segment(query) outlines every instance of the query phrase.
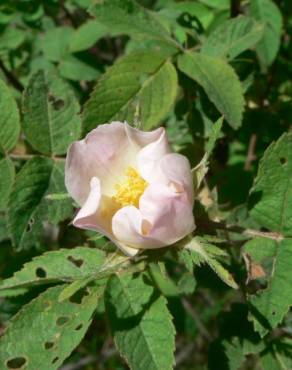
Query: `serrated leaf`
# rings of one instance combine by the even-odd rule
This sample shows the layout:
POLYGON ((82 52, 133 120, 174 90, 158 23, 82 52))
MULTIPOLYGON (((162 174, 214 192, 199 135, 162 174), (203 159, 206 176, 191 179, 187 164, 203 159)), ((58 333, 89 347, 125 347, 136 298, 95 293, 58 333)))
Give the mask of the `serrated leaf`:
POLYGON ((4 159, 0 159, 0 172, 1 176, 0 187, 0 210, 2 210, 6 207, 11 190, 14 182, 15 174, 15 169, 12 161, 8 158, 2 158, 4 159))
POLYGON ((211 56, 225 58, 229 60, 233 59, 244 51, 256 45, 262 37, 264 28, 263 24, 254 20, 251 18, 243 16, 239 16, 237 17, 226 21, 221 24, 211 33, 203 44, 201 51, 203 53, 211 56))
POLYGON ((26 163, 18 173, 16 177, 12 192, 10 196, 8 207, 8 221, 13 244, 16 250, 21 250, 32 246, 38 239, 42 232, 42 221, 41 217, 42 211, 42 201, 49 187, 50 178, 53 168, 53 160, 36 157, 26 163))
POLYGON ((69 145, 75 140, 79 138, 81 127, 81 121, 78 115, 80 108, 74 93, 66 83, 53 73, 40 70, 32 76, 24 93, 22 105, 23 119, 23 129, 27 139, 34 149, 42 153, 50 155, 54 155, 66 153, 69 145))
POLYGON ((221 59, 193 52, 185 52, 185 54, 178 57, 178 66, 180 70, 201 85, 210 99, 229 124, 234 128, 238 128, 241 124, 244 107, 244 101, 242 87, 237 76, 231 67, 221 59))
POLYGON ((270 0, 251 0, 250 12, 252 17, 257 20, 263 22, 265 26, 262 40, 257 44, 256 49, 259 58, 261 63, 265 66, 269 66, 274 60, 277 54, 280 47, 281 40, 282 20, 282 16, 280 11, 274 1, 270 0))
POLYGON ((257 177, 253 186, 250 197, 251 209, 250 214, 253 220, 270 231, 285 235, 287 237, 292 237, 292 171, 292 134, 284 134, 276 143, 272 143, 266 151, 261 159, 257 177))
POLYGON ((51 251, 36 257, 31 261, 25 264, 20 271, 16 272, 11 278, 6 279, 0 283, 0 290, 13 288, 24 287, 34 284, 46 284, 58 281, 72 281, 94 275, 104 267, 105 259, 105 254, 101 250, 84 247, 77 247, 73 249, 63 249, 56 251, 51 251))
POLYGON ((12 320, 5 334, 0 340, 0 360, 1 368, 12 368, 9 365, 16 361, 28 370, 38 369, 47 370, 59 369, 62 363, 79 343, 84 336, 92 320, 93 313, 97 306, 98 298, 102 293, 102 288, 95 287, 87 288, 87 295, 84 295, 80 303, 68 300, 61 303, 58 302, 58 297, 64 286, 60 285, 49 289, 21 309, 12 320), (33 338, 33 340, 28 340, 28 338, 33 338))
POLYGON ((154 13, 147 10, 132 0, 102 0, 93 5, 90 9, 90 13, 95 16, 98 21, 116 34, 124 34, 135 37, 144 38, 153 38, 165 41, 173 42, 171 39, 169 34, 162 24, 159 22, 158 18, 154 13))
POLYGON ((248 250, 252 258, 268 259, 269 264, 268 277, 268 283, 267 288, 250 297, 251 308, 251 312, 256 330, 258 330, 262 336, 280 323, 292 304, 291 286, 292 286, 291 272, 292 249, 292 242, 291 238, 292 234, 292 190, 291 186, 292 176, 292 134, 284 134, 276 143, 272 143, 265 153, 260 163, 257 177, 251 192, 251 196, 250 200, 251 206, 250 214, 252 219, 262 226, 273 232, 271 235, 272 240, 267 241, 255 242, 257 247, 257 252, 253 252, 249 246, 248 250))
POLYGON ((20 133, 19 112, 16 103, 10 90, 1 79, 0 82, 0 109, 1 113, 0 118, 0 153, 5 153, 12 150, 15 146, 17 142, 20 133))
POLYGON ((174 348, 174 339, 175 331, 172 322, 171 316, 167 308, 165 297, 157 297, 152 287, 144 282, 142 274, 135 278, 129 275, 120 276, 115 275, 109 280, 106 292, 106 305, 110 323, 118 350, 128 363, 132 370, 141 370, 146 368, 149 370, 169 370, 173 368, 174 360, 173 354, 174 348))
POLYGON ((35 157, 27 162, 21 169, 16 176, 12 191, 10 194, 8 205, 8 222, 13 244, 16 250, 18 251, 38 245, 42 234, 43 228, 42 224, 44 220, 49 220, 56 223, 66 217, 71 213, 72 207, 70 199, 55 202, 46 199, 46 195, 52 192, 64 191, 63 164, 52 160, 48 158, 35 157))
POLYGON ((267 288, 250 297, 249 300, 251 307, 251 312, 253 319, 255 329, 263 336, 282 322, 283 319, 292 304, 292 296, 291 291, 292 281, 291 274, 292 248, 292 240, 286 239, 280 242, 274 241, 274 249, 275 253, 273 257, 273 266, 272 271, 267 288))
POLYGON ((226 256, 226 252, 219 248, 215 246, 208 243, 205 244, 203 239, 199 238, 194 238, 190 239, 187 239, 180 244, 184 247, 178 251, 178 256, 180 261, 184 263, 190 272, 191 272, 196 265, 199 266, 204 263, 208 264, 221 280, 234 289, 238 289, 238 285, 234 280, 232 276, 223 266, 217 259, 218 257, 222 256, 226 256))
POLYGON ((115 119, 133 121, 138 106, 139 114, 139 120, 143 123, 143 128, 148 129, 158 124, 168 112, 175 100, 177 89, 177 75, 174 66, 167 60, 167 56, 156 52, 130 54, 122 58, 102 76, 98 83, 89 100, 85 105, 83 115, 84 117, 83 122, 84 130, 87 132, 94 128, 98 124, 109 122, 115 119))

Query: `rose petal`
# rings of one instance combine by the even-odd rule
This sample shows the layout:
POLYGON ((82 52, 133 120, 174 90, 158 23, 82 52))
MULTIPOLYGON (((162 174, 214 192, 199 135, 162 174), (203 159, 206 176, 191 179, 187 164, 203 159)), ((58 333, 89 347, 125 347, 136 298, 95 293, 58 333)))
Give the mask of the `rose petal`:
POLYGON ((156 183, 150 185, 145 191, 140 200, 140 204, 139 209, 133 206, 128 206, 121 209, 114 215, 112 222, 112 227, 113 233, 116 239, 128 245, 138 248, 157 248, 169 245, 174 243, 193 231, 195 227, 192 210, 192 206, 189 201, 186 192, 180 193, 176 193, 168 186, 156 183))
POLYGON ((107 237, 114 243, 127 255, 131 256, 135 256, 138 252, 138 250, 129 246, 123 244, 116 240, 112 234, 111 229, 111 216, 108 221, 101 213, 102 208, 101 204, 104 200, 101 194, 100 187, 100 182, 98 178, 93 177, 90 182, 91 189, 88 197, 82 208, 80 209, 73 222, 74 226, 79 228, 91 230, 99 232, 107 237))
POLYGON ((113 122, 110 124, 105 124, 99 126, 88 134, 84 140, 78 141, 72 144, 69 149, 66 161, 65 179, 65 183, 69 193, 78 204, 83 205, 87 198, 90 188, 90 179, 95 176, 100 179, 103 191, 107 193, 111 193, 118 177, 122 175, 126 167, 135 163, 137 150, 129 141, 124 124, 120 122, 113 122))
POLYGON ((189 234, 195 229, 195 226, 192 207, 194 206, 190 201, 186 191, 178 192, 171 187, 160 183, 152 183, 145 191, 140 200, 139 208, 143 219, 148 221, 152 226, 147 237, 168 245, 172 244, 189 234))
POLYGON ((166 135, 165 131, 163 127, 157 140, 149 144, 139 151, 137 158, 137 163, 139 172, 146 181, 150 183, 155 180, 156 175, 159 167, 159 162, 161 158, 171 151, 170 149, 166 135))
POLYGON ((186 189, 190 202, 194 202, 194 190, 190 164, 188 160, 185 156, 175 153, 171 153, 164 156, 159 163, 159 174, 156 181, 172 186, 177 192, 181 192, 186 189))

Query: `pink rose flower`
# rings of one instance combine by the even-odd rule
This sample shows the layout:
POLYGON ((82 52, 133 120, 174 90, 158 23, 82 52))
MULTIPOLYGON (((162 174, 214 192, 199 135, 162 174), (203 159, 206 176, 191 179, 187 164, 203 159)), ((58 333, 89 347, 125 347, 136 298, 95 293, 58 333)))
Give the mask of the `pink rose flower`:
POLYGON ((81 207, 73 222, 74 226, 85 229, 95 230, 105 235, 110 239, 127 255, 133 256, 141 249, 160 248, 174 243, 181 239, 194 230, 195 226, 193 214, 194 193, 190 165, 185 156, 171 152, 164 128, 159 128, 150 132, 144 132, 131 127, 127 123, 113 122, 109 124, 101 125, 89 133, 84 140, 74 142, 69 148, 66 161, 65 180, 66 186, 71 196, 81 207))

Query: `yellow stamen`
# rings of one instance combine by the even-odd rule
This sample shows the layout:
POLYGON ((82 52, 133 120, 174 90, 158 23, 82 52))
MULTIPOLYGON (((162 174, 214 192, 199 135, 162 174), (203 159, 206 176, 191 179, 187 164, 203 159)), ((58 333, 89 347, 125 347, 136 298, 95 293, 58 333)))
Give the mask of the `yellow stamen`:
POLYGON ((113 197, 113 199, 121 208, 128 205, 132 205, 138 208, 139 204, 139 200, 141 196, 145 190, 148 184, 140 175, 136 169, 130 166, 126 169, 126 179, 123 181, 115 185, 116 193, 113 197))

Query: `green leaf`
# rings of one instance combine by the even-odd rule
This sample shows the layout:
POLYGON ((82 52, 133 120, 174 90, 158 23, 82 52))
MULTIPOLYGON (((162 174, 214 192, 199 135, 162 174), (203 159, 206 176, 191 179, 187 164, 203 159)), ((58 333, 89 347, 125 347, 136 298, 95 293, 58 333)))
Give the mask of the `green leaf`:
POLYGON ((279 50, 281 41, 282 22, 282 16, 280 11, 276 4, 271 0, 251 0, 251 4, 250 11, 252 17, 257 20, 263 22, 265 26, 264 30, 264 34, 262 40, 257 44, 256 49, 260 61, 264 67, 268 66, 272 64, 279 50))
POLYGON ((91 65, 72 55, 68 55, 61 61, 58 67, 61 76, 68 79, 75 81, 85 80, 89 81, 94 80, 101 74, 99 70, 95 67, 91 65))
POLYGON ((64 178, 64 164, 61 162, 55 162, 48 158, 35 157, 26 163, 17 174, 8 203, 8 222, 13 244, 18 251, 29 248, 33 246, 38 246, 40 239, 43 234, 43 221, 48 220, 53 223, 57 223, 71 215, 72 209, 71 199, 66 199, 62 201, 54 201, 46 199, 47 194, 65 191, 64 178))
POLYGON ((200 0, 198 1, 212 8, 223 10, 226 10, 230 8, 230 1, 228 0, 200 0))
POLYGON ((20 132, 19 114, 17 106, 11 91, 5 84, 1 79, 0 82, 0 109, 1 113, 0 118, 0 153, 4 153, 9 151, 13 149, 17 143, 20 132))
POLYGON ((8 27, 1 33, 0 38, 0 50, 5 49, 11 50, 15 50, 17 48, 24 42, 25 38, 25 31, 16 28, 8 27))
POLYGON ((65 194, 68 196, 64 197, 66 190, 64 181, 65 175, 65 163, 62 161, 55 161, 51 174, 49 187, 47 192, 44 198, 45 204, 47 207, 47 218, 52 224, 56 224, 71 217, 73 213, 73 207, 71 199, 68 195, 68 193, 65 194), (49 196, 60 193, 63 192, 63 197, 53 198, 49 196))
POLYGON ((208 264, 212 270, 216 273, 221 280, 234 289, 238 289, 238 285, 234 280, 232 276, 218 260, 218 257, 226 257, 226 252, 219 248, 213 245, 207 243, 201 238, 197 237, 195 238, 183 240, 181 244, 184 247, 178 251, 178 256, 180 261, 184 263, 189 271, 192 272, 194 267, 199 266, 203 263, 208 264))
POLYGON ((246 251, 250 254, 252 261, 259 262, 268 274, 268 283, 267 288, 250 297, 251 312, 256 330, 263 336, 270 330, 274 328, 280 323, 292 304, 291 291, 292 281, 290 272, 292 267, 291 263, 292 259, 292 190, 291 186, 292 176, 292 134, 285 134, 276 142, 271 144, 265 153, 260 163, 257 177, 251 192, 250 202, 251 208, 250 212, 251 218, 261 226, 271 231, 271 240, 252 242, 256 245, 247 244, 246 251), (251 250, 254 248, 258 249, 255 251, 251 250))
MULTIPOLYGON (((272 270, 268 282, 267 288, 250 297, 249 300, 251 306, 250 310, 252 315, 255 329, 263 336, 282 322, 283 319, 292 304, 291 288, 292 284, 291 272, 292 250, 292 240, 286 239, 279 242, 273 241, 273 247, 274 253, 272 256, 272 270)), ((260 245, 264 247, 272 242, 266 243, 263 241, 260 245)))
POLYGON ((59 369, 61 365, 83 338, 92 320, 92 316, 97 306, 99 296, 102 294, 102 288, 95 287, 87 288, 87 295, 84 294, 81 301, 75 300, 70 300, 59 303, 58 297, 64 286, 60 285, 49 289, 21 309, 12 320, 5 334, 0 341, 0 363, 1 368, 16 369, 16 365, 12 364, 18 364, 17 368, 50 370, 59 369))
POLYGON ((144 129, 148 129, 158 124, 166 115, 175 101, 177 90, 177 75, 174 66, 167 60, 165 55, 153 52, 136 53, 122 58, 102 76, 98 83, 89 100, 84 107, 84 118, 83 123, 86 133, 98 125, 115 119, 133 121, 137 107, 140 112, 139 119, 142 123, 144 129))
POLYGON ((121 276, 115 275, 109 280, 106 292, 106 305, 110 323, 118 350, 126 360, 132 370, 148 369, 149 370, 173 370, 174 360, 173 354, 174 350, 174 337, 175 333, 171 316, 167 308, 165 297, 158 297, 151 286, 145 283, 142 275, 135 277, 128 275, 121 276))
POLYGON ((26 287, 33 284, 46 284, 58 281, 71 281, 94 275, 104 266, 105 258, 105 254, 101 250, 84 247, 76 247, 72 249, 63 249, 56 251, 51 251, 36 257, 31 261, 25 264, 20 271, 17 272, 10 278, 3 280, 0 285, 0 290, 5 289, 22 287, 26 287))
POLYGON ((201 85, 204 89, 209 98, 231 126, 236 129, 241 125, 243 111, 244 109, 244 101, 242 88, 239 79, 231 67, 221 59, 193 52, 187 52, 178 58, 178 66, 180 70, 201 85))
POLYGON ((243 16, 238 16, 238 17, 224 22, 212 32, 204 43, 201 52, 211 56, 224 58, 231 60, 246 50, 257 44, 262 37, 264 28, 263 24, 257 22, 251 18, 243 16))
POLYGON ((165 28, 159 21, 156 15, 142 7, 133 0, 103 0, 92 6, 90 11, 100 23, 104 25, 112 32, 116 34, 123 34, 135 37, 144 38, 152 38, 167 41, 174 42, 165 28))
POLYGON ((253 220, 270 231, 282 234, 288 237, 292 237, 292 146, 292 134, 284 134, 276 143, 272 143, 266 151, 261 159, 257 177, 254 185, 251 191, 250 201, 253 205, 250 214, 253 220))
POLYGON ((71 39, 69 45, 69 50, 74 53, 77 52, 89 49, 91 47, 97 42, 97 40, 101 38, 110 32, 110 29, 109 29, 99 22, 95 20, 89 20, 84 23, 72 34, 71 39))
POLYGON ((221 134, 223 122, 223 117, 220 117, 214 124, 212 127, 212 129, 206 145, 206 152, 207 158, 209 158, 215 148, 216 142, 219 138, 221 134))
POLYGON ((8 209, 8 220, 13 244, 17 251, 18 250, 27 248, 33 245, 42 233, 42 221, 41 217, 43 212, 42 201, 49 187, 50 178, 53 168, 53 161, 49 159, 35 157, 26 163, 18 173, 16 177, 13 189, 9 200, 8 209))
POLYGON ((6 207, 12 187, 14 182, 15 174, 15 169, 12 161, 8 158, 2 158, 4 159, 0 159, 0 172, 1 176, 0 187, 0 210, 4 210, 6 207))
POLYGON ((220 137, 223 123, 223 117, 221 117, 213 124, 212 129, 209 138, 206 144, 206 149, 205 147, 206 152, 205 154, 199 163, 192 169, 192 173, 195 192, 199 189, 202 182, 202 181, 208 172, 209 158, 211 155, 214 149, 216 142, 218 139, 220 137))
POLYGON ((49 60, 57 62, 61 60, 65 56, 69 53, 69 46, 71 39, 74 34, 74 30, 67 26, 63 27, 59 27, 53 28, 49 30, 42 36, 41 43, 41 47, 45 57, 49 60))
POLYGON ((33 75, 24 93, 22 106, 23 118, 23 128, 26 138, 33 147, 38 151, 42 153, 51 155, 62 154, 66 152, 70 143, 79 138, 81 123, 79 115, 78 115, 80 108, 73 92, 68 85, 53 73, 46 72, 41 70, 33 75))

